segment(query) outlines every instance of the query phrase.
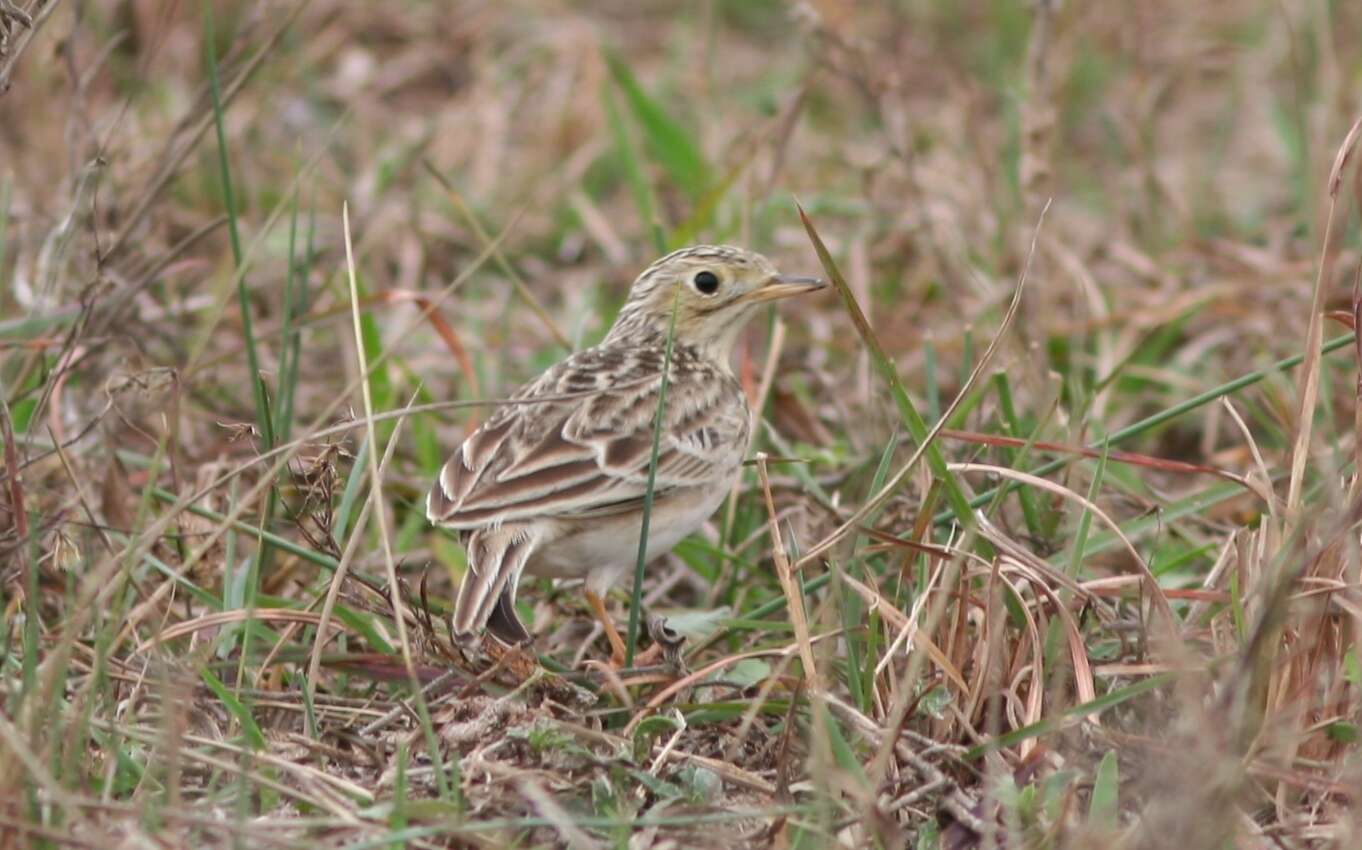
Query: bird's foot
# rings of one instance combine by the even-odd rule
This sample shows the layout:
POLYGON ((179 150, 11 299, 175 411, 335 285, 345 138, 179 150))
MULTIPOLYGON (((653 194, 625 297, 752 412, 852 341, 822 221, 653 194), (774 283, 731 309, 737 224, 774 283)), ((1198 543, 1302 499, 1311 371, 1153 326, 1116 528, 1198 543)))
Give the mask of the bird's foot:
POLYGON ((645 621, 646 629, 653 643, 644 654, 650 658, 649 663, 660 661, 668 671, 679 677, 686 674, 683 651, 686 639, 684 635, 672 627, 664 616, 646 612, 645 621))
POLYGON ((663 673, 679 677, 686 673, 682 652, 685 636, 670 626, 665 617, 643 610, 645 629, 652 641, 652 646, 634 657, 633 664, 626 668, 627 648, 613 620, 607 612, 604 599, 588 589, 586 598, 594 616, 600 624, 611 647, 611 654, 608 661, 587 661, 584 666, 598 670, 609 677, 618 679, 622 673, 633 672, 659 664, 664 665, 663 673))
MULTIPOLYGON (((682 651, 686 637, 670 626, 665 617, 645 612, 645 629, 652 642, 648 648, 635 655, 632 663, 626 667, 627 651, 623 640, 616 631, 611 639, 612 653, 608 661, 591 660, 584 663, 585 667, 598 671, 610 678, 618 679, 624 674, 629 674, 629 679, 623 684, 640 684, 656 681, 665 681, 685 675, 686 671, 682 651)), ((612 631, 607 628, 607 637, 612 631)))

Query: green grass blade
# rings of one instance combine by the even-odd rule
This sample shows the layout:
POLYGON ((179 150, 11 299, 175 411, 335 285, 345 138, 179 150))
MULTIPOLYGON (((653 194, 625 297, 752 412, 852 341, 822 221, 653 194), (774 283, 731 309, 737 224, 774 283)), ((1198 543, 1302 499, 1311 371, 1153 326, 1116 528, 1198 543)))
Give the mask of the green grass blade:
POLYGON ((813 711, 822 721, 831 753, 838 767, 854 780, 863 789, 867 789, 871 786, 863 766, 853 750, 835 715, 827 708, 826 703, 820 700, 814 704, 813 711))
MULTIPOLYGON (((868 627, 862 631, 863 610, 861 597, 849 587, 843 587, 842 602, 843 623, 848 629, 845 639, 847 651, 845 660, 847 684, 849 690, 857 700, 857 707, 864 713, 870 711, 873 697, 873 673, 877 660, 874 651, 874 640, 878 634, 878 611, 871 611, 868 627)), ((890 474, 893 459, 898 440, 892 438, 887 440, 864 499, 867 501, 882 489, 890 474)), ((869 586, 876 584, 865 556, 856 553, 846 567, 847 571, 861 570, 860 580, 869 586)), ((866 544, 867 535, 859 533, 855 536, 851 552, 860 553, 866 544)), ((880 512, 876 511, 865 518, 864 526, 873 526, 880 512)))
POLYGON ((5 270, 7 257, 7 248, 11 183, 10 178, 6 175, 0 182, 0 283, 4 283, 7 290, 8 286, 5 270))
POLYGON ((359 502, 359 496, 363 489, 367 455, 370 448, 367 438, 363 438, 343 490, 341 500, 333 519, 332 537, 337 546, 343 546, 351 519, 359 502))
POLYGON ((1119 802, 1119 765, 1116 751, 1108 751, 1102 758, 1097 769, 1089 805, 1089 819, 1093 824, 1114 829, 1118 824, 1119 802))
POLYGON ((307 687, 305 674, 299 673, 294 678, 295 680, 293 686, 301 695, 303 705, 305 728, 307 737, 314 741, 320 740, 320 729, 311 687, 307 687))
MULTIPOLYGON (((225 136, 223 107, 221 97, 219 74, 214 46, 215 42, 211 1, 204 0, 205 57, 208 66, 210 90, 218 152, 219 173, 228 222, 228 226, 235 267, 240 271, 244 258, 240 236, 237 208, 231 176, 228 151, 225 136)), ((238 275, 237 283, 243 335, 256 407, 257 421, 260 428, 265 451, 274 447, 273 431, 264 384, 260 371, 258 353, 253 330, 249 295, 244 275, 238 275)))
POLYGON ((281 444, 287 443, 291 438, 301 351, 301 329, 294 326, 295 316, 306 316, 309 301, 307 284, 310 277, 315 218, 310 214, 306 247, 300 263, 295 254, 298 213, 298 196, 295 192, 292 199, 288 244, 288 260, 283 305, 283 315, 281 333, 281 354, 276 398, 277 418, 275 432, 281 444))
POLYGON ((624 170, 625 180, 628 185, 641 220, 649 225, 654 241, 654 248, 659 254, 666 253, 667 237, 656 212, 657 206, 653 189, 646 177, 637 147, 621 112, 613 89, 608 83, 602 86, 602 100, 616 155, 624 170))
POLYGON ((267 748, 265 738, 255 719, 242 701, 238 699, 224 683, 207 668, 203 668, 198 672, 207 687, 214 694, 224 707, 239 723, 243 732, 253 749, 259 750, 267 748))
MULTIPOLYGON (((1000 371, 995 374, 995 379, 1000 411, 1005 432, 1010 436, 1026 438, 1029 443, 1033 438, 1033 434, 1023 434, 1024 428, 1016 412, 1009 380, 1005 372, 1000 371)), ((1036 539, 1043 539, 1043 528, 1038 507, 1031 489, 1027 487, 1021 487, 1018 492, 1024 520, 1029 534, 1036 539)), ((1015 467, 1019 463, 1023 453, 1013 449, 1004 449, 1003 453, 1009 465, 1015 467)))
MULTIPOLYGON (((218 153, 219 174, 228 221, 230 241, 233 255, 239 305, 250 380, 263 449, 269 452, 275 445, 273 421, 260 363, 252 322, 251 305, 243 266, 244 260, 224 126, 224 117, 216 55, 211 0, 204 0, 204 49, 209 72, 210 91, 218 153)), ((262 540, 256 549, 246 582, 245 610, 254 611, 260 578, 267 568, 271 548, 262 540)), ((245 668, 250 656, 249 648, 251 621, 249 617, 241 629, 241 652, 237 681, 239 686, 245 679, 245 668)), ((261 528, 268 528, 273 518, 277 498, 274 488, 270 488, 261 509, 261 528)))
MULTIPOLYGON (((408 826, 407 807, 408 791, 407 772, 409 757, 408 746, 406 740, 399 740, 395 761, 396 772, 393 787, 393 796, 392 809, 388 819, 388 825, 391 830, 398 831, 404 830, 408 826)), ((398 843, 393 847, 400 847, 405 845, 398 843)))
POLYGON ((1072 707, 1048 718, 987 740, 965 752, 961 759, 971 761, 980 757, 986 753, 1014 746, 1028 739, 1035 738, 1062 729, 1068 720, 1101 712, 1172 683, 1178 675, 1172 671, 1152 675, 1141 681, 1116 689, 1087 702, 1072 707))
POLYGON ((703 197, 710 187, 710 169, 693 134, 680 122, 671 117, 658 101, 647 94, 629 69, 617 55, 607 51, 606 59, 611 75, 623 93, 634 117, 641 129, 649 151, 677 187, 694 201, 703 197))
MULTIPOLYGON (((928 438, 928 428, 903 386, 893 362, 888 357, 860 307, 854 295, 808 216, 801 207, 799 211, 806 231, 823 267, 842 298, 847 311, 871 356, 871 360, 890 389, 895 404, 905 425, 916 445, 922 446, 928 438)), ((948 469, 943 455, 935 444, 927 444, 924 454, 932 473, 943 482, 947 498, 958 522, 965 528, 972 527, 973 517, 970 502, 958 480, 948 469)))
MULTIPOLYGON (((1081 570, 1092 522, 1092 511, 1085 505, 1081 513, 1075 533, 1068 573, 1072 577, 1076 578, 1081 570)), ((1095 504, 1106 469, 1108 455, 1109 443, 1104 442, 1103 452, 1091 482, 1087 496, 1088 503, 1095 504)))
POLYGON ((678 300, 674 300, 664 353, 662 373, 659 386, 659 395, 654 422, 646 488, 643 503, 639 544, 635 568, 626 640, 625 667, 632 666, 638 639, 644 570, 647 560, 647 548, 658 460, 670 375, 678 300))
POLYGON ((935 346, 932 339, 928 336, 923 343, 923 350, 924 362, 923 369, 928 416, 930 421, 935 422, 940 419, 941 413, 939 381, 937 374, 937 358, 935 346))
MULTIPOLYGON (((1140 435, 1180 416, 1261 381, 1270 376, 1298 366, 1303 362, 1303 355, 1298 354, 1283 359, 1265 368, 1253 371, 1185 400, 1178 404, 1133 423, 1112 433, 1101 441, 1096 441, 1087 447, 1095 450, 1101 449, 1104 443, 1115 445, 1140 435)), ((1030 471, 1032 475, 1043 476, 1063 468, 1079 456, 1074 455, 1057 458, 1030 471)), ((1331 353, 1354 343, 1356 336, 1352 333, 1332 339, 1321 347, 1321 355, 1331 353)), ((1017 485, 1011 484, 982 493, 971 500, 971 507, 981 507, 989 502, 1001 488, 1008 492, 1017 485)), ((951 521, 951 512, 936 515, 934 522, 941 524, 951 521)))
POLYGON ((698 198, 690 215, 675 228, 669 247, 678 248, 691 244, 698 240, 701 233, 711 225, 721 202, 738 179, 748 167, 756 151, 755 147, 751 154, 735 165, 714 185, 698 198))
MULTIPOLYGON (((1217 504, 1241 496, 1245 493, 1244 487, 1236 482, 1219 482, 1202 491, 1169 504, 1158 511, 1145 514, 1122 523, 1122 531, 1132 542, 1141 536, 1165 528, 1183 518, 1200 514, 1217 504)), ((1086 556, 1091 556, 1123 546, 1115 533, 1108 529, 1091 536, 1085 547, 1086 556)), ((1050 559, 1050 564, 1062 569, 1062 552, 1050 559)))

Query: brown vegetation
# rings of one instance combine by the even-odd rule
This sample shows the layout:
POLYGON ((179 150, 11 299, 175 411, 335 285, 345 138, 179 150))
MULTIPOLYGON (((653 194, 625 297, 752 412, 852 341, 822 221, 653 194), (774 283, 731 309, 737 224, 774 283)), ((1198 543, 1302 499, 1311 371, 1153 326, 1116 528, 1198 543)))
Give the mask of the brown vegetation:
POLYGON ((1361 441, 1356 126, 1362 102, 1362 6, 1345 2, 980 2, 407 3, 0 0, 0 761, 0 846, 1140 847, 1350 848, 1360 843, 1361 441), (425 523, 423 495, 444 455, 505 391, 604 332, 632 276, 662 248, 701 240, 742 244, 837 282, 839 290, 753 324, 735 365, 765 421, 743 486, 705 530, 651 570, 642 597, 686 636, 683 679, 661 669, 621 682, 582 662, 609 653, 576 594, 533 582, 520 595, 546 674, 515 656, 481 671, 453 651, 443 620, 464 562, 457 543, 425 523))

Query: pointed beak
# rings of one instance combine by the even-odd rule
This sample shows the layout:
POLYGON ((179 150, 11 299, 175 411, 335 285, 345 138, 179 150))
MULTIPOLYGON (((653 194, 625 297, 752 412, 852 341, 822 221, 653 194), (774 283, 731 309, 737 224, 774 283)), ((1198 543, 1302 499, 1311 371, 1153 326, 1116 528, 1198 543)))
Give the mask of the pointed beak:
POLYGON ((769 279, 764 285, 742 296, 740 300, 745 303, 757 303, 777 300, 825 289, 826 283, 818 277, 777 274, 769 279))

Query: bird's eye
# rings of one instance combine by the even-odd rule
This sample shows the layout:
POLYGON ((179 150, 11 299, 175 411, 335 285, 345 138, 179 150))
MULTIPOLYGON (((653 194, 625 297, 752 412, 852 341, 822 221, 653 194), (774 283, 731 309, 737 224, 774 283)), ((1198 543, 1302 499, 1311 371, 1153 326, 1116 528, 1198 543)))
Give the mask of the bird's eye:
POLYGON ((718 290, 720 283, 719 277, 712 272, 707 270, 698 272, 692 280, 697 291, 706 295, 712 295, 718 290))

